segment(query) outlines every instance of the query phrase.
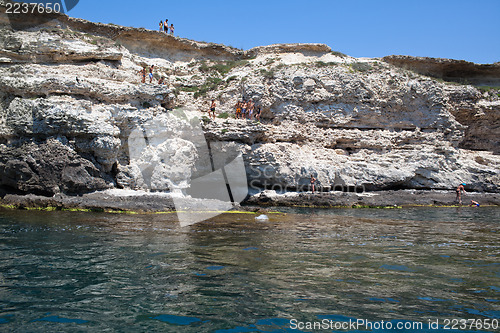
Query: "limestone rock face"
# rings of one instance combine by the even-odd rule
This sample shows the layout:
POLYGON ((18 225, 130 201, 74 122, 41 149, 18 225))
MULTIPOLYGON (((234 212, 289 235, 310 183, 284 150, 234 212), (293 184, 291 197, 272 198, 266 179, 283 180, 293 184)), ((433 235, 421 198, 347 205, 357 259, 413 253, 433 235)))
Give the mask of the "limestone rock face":
POLYGON ((125 167, 125 174, 129 170, 140 170, 135 182, 142 185, 136 187, 158 191, 185 189, 189 187, 192 172, 198 159, 198 150, 196 144, 198 139, 203 139, 203 134, 200 127, 198 136, 193 135, 197 130, 191 126, 190 122, 174 115, 163 114, 152 120, 138 126, 128 137, 129 155, 129 165, 125 167))
POLYGON ((105 174, 101 172, 88 160, 80 156, 73 150, 59 140, 51 139, 42 142, 25 142, 18 145, 0 145, 1 150, 0 159, 0 171, 2 187, 9 189, 14 192, 29 193, 51 195, 62 192, 70 194, 77 194, 110 188, 114 186, 113 180, 105 174))
MULTIPOLYGON (((452 142, 447 141, 444 133, 413 131, 407 131, 316 128, 306 124, 298 124, 294 122, 284 122, 279 125, 259 125, 261 129, 257 139, 250 142, 241 139, 240 149, 245 156, 250 187, 255 190, 269 188, 278 191, 308 191, 311 173, 318 179, 317 186, 326 189, 345 190, 349 187, 356 187, 360 190, 403 189, 407 188, 420 189, 449 189, 454 183, 467 182, 469 188, 480 191, 496 191, 499 178, 498 168, 500 164, 497 157, 490 152, 473 152, 455 147, 452 142)), ((213 135, 212 139, 226 142, 229 133, 237 133, 242 130, 242 126, 248 125, 254 128, 254 124, 234 120, 205 126, 206 132, 213 135)), ((233 136, 230 140, 238 140, 238 136, 233 136)))
POLYGON ((496 90, 438 80, 458 75, 494 82, 499 79, 497 64, 485 66, 448 60, 395 57, 380 59, 356 59, 334 51, 324 44, 290 44, 263 46, 244 51, 221 45, 191 41, 157 32, 89 22, 53 14, 48 21, 26 15, 26 22, 9 22, 4 5, 0 5, 0 191, 52 195, 58 193, 76 194, 114 187, 158 191, 188 190, 193 179, 207 175, 234 160, 240 152, 243 157, 249 189, 254 194, 266 189, 278 191, 309 191, 311 174, 318 180, 317 186, 323 190, 450 189, 465 181, 470 190, 500 192, 500 99, 496 90), (234 105, 241 99, 252 100, 262 109, 260 121, 234 119, 234 105), (155 64, 153 83, 141 83, 139 69, 155 64), (220 119, 208 120, 206 112, 213 97, 220 119), (166 84, 157 84, 161 76, 166 84))
POLYGON ((112 47, 110 48, 99 45, 81 40, 67 39, 57 33, 57 30, 40 30, 35 32, 17 32, 5 31, 0 37, 0 42, 3 46, 0 55, 9 58, 11 62, 57 63, 64 62, 76 62, 94 60, 99 60, 120 61, 122 57, 122 53, 116 48, 112 47))
POLYGON ((467 81, 471 83, 495 86, 500 85, 500 63, 488 64, 476 64, 462 60, 458 60, 437 58, 431 58, 394 55, 384 57, 383 60, 396 66, 413 70, 421 74, 452 81, 467 81))

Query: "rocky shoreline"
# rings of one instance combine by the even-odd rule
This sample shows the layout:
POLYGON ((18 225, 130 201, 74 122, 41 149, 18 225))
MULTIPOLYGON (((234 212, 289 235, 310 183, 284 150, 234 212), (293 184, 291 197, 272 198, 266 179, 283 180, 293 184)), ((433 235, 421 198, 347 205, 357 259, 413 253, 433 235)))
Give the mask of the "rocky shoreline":
MULTIPOLYGON (((454 191, 432 190, 433 191, 419 190, 402 190, 394 191, 390 190, 388 191, 379 191, 359 193, 339 192, 313 193, 309 192, 301 193, 291 192, 284 194, 277 194, 273 191, 265 191, 255 196, 249 198, 245 203, 266 206, 286 206, 323 207, 328 208, 341 207, 364 208, 397 207, 434 206, 438 207, 443 206, 458 206, 459 204, 455 201, 456 195, 454 191)), ((496 193, 490 193, 468 192, 462 199, 464 205, 468 205, 470 200, 474 200, 485 206, 500 206, 500 194, 496 193)))
MULTIPOLYGON (((270 207, 277 207, 281 206, 292 207, 327 208, 396 208, 427 206, 440 207, 459 206, 455 199, 455 191, 431 191, 415 190, 381 191, 359 193, 337 192, 322 192, 313 194, 309 192, 290 192, 283 194, 278 194, 270 189, 249 197, 241 205, 235 204, 234 209, 240 211, 264 211, 270 207)), ((7 209, 48 210, 64 210, 110 212, 125 212, 146 213, 173 212, 176 208, 170 194, 138 191, 118 190, 107 190, 76 196, 71 196, 60 194, 50 197, 31 194, 27 195, 20 195, 8 194, 0 199, 0 208, 7 209)), ((467 206, 472 198, 483 206, 500 206, 500 193, 490 193, 468 192, 463 198, 463 206, 467 206)), ((204 200, 200 200, 200 210, 209 210, 211 205, 204 200)))

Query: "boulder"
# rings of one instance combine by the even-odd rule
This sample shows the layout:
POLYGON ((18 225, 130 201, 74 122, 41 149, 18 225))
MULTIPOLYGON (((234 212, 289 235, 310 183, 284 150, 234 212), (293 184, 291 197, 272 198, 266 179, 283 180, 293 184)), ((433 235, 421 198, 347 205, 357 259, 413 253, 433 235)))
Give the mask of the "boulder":
POLYGON ((79 194, 114 187, 113 181, 102 172, 90 161, 77 154, 71 149, 56 139, 49 139, 42 142, 28 141, 8 146, 1 145, 2 154, 0 154, 0 187, 18 193, 31 193, 51 196, 58 193, 79 194))

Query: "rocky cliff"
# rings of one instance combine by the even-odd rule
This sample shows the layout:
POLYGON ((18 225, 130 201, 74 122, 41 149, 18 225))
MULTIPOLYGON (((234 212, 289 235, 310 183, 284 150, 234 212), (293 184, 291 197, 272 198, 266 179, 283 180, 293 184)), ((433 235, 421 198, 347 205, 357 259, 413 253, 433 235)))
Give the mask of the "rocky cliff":
MULTIPOLYGON (((197 42, 152 31, 89 22, 59 14, 43 19, 30 14, 22 18, 5 15, 5 5, 0 5, 0 186, 3 193, 32 193, 50 196, 60 193, 77 194, 112 188, 159 190, 188 189, 190 177, 205 175, 213 169, 213 162, 197 160, 204 148, 185 135, 194 128, 172 119, 171 115, 183 111, 202 119, 201 131, 211 150, 242 152, 251 194, 270 189, 293 191, 308 189, 310 175, 314 174, 321 190, 360 188, 369 191, 403 189, 450 189, 465 181, 469 190, 500 193, 500 129, 500 99, 496 90, 437 80, 414 66, 403 66, 396 58, 356 59, 334 51, 322 44, 271 45, 244 51, 221 45, 197 42), (255 100, 262 108, 261 121, 233 119, 235 103, 242 98, 255 100), (155 64, 153 83, 142 83, 138 72, 143 66, 155 64), (205 114, 210 99, 216 99, 218 118, 210 121, 205 114), (144 148, 147 154, 136 150, 142 144, 133 138, 138 129, 146 143, 161 141, 144 148), (159 77, 166 77, 166 85, 157 84, 159 77), (148 169, 145 163, 154 160, 156 164, 148 169)), ((499 71, 489 70, 487 78, 492 82, 500 80, 499 71)))

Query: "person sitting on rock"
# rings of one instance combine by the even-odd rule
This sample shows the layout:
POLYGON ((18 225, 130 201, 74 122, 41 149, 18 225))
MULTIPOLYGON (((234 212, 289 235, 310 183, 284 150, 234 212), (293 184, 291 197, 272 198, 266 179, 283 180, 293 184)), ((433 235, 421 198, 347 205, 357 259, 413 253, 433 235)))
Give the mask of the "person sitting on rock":
POLYGON ((459 185, 456 190, 456 200, 461 206, 462 202, 462 194, 464 194, 466 193, 465 188, 466 184, 464 183, 463 183, 459 185))
POLYGON ((161 79, 158 80, 158 84, 161 85, 165 84, 164 81, 164 77, 163 76, 159 78, 161 79))

